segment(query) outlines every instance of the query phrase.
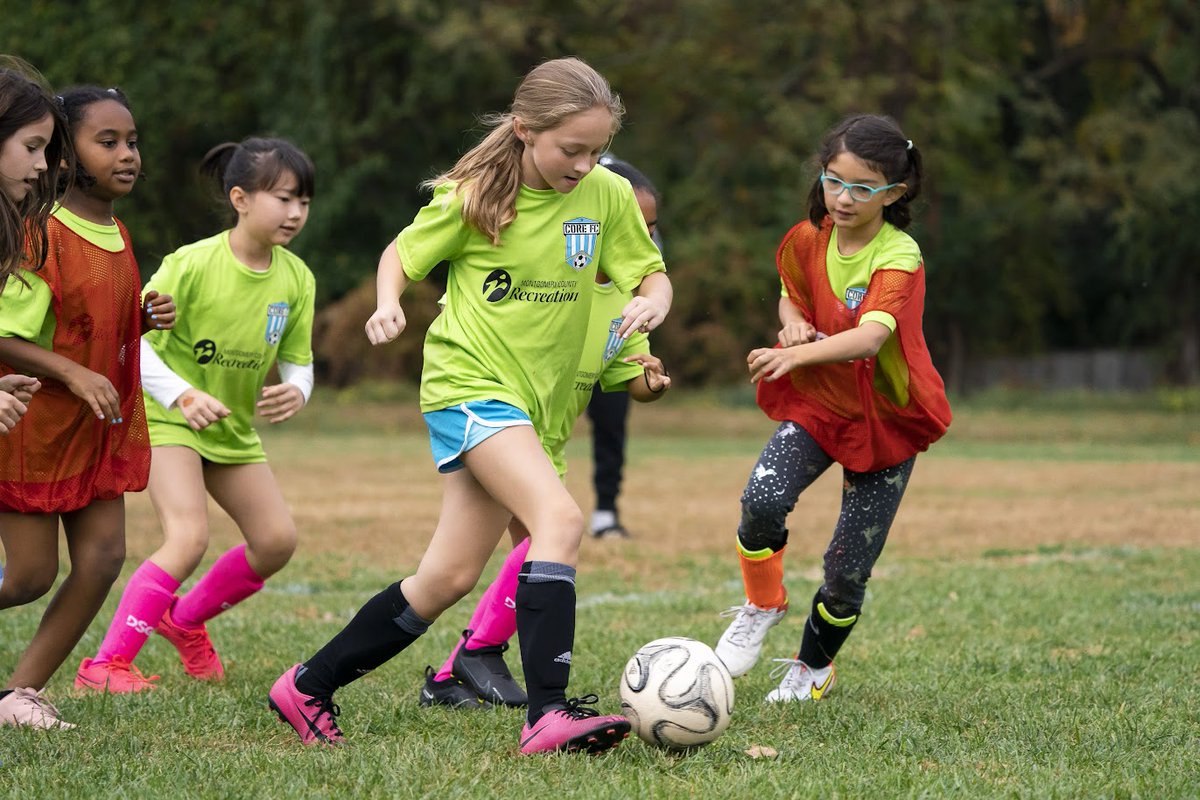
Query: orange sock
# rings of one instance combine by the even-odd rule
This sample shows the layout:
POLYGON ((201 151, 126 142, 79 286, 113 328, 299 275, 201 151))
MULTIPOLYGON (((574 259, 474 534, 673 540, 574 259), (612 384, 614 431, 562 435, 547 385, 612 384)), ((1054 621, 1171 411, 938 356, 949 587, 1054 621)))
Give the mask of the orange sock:
POLYGON ((787 595, 783 582, 783 556, 786 546, 774 552, 768 549, 751 552, 744 551, 739 542, 738 548, 739 558, 747 597, 753 605, 766 609, 775 609, 787 606, 787 595))

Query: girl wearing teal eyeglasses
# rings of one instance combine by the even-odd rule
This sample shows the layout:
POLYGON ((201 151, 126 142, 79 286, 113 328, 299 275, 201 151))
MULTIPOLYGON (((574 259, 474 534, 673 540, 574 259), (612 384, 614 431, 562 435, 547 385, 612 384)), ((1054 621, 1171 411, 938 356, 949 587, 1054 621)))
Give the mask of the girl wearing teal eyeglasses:
POLYGON ((910 205, 919 193, 923 175, 921 153, 890 118, 873 115, 847 117, 825 135, 816 158, 821 171, 810 192, 808 218, 787 233, 775 256, 783 287, 779 310, 782 325, 777 346, 752 350, 747 359, 752 382, 758 383, 758 405, 781 425, 766 445, 744 491, 737 544, 747 601, 723 613, 734 618, 715 648, 734 677, 747 673, 757 662, 766 634, 788 611, 788 596, 783 583, 783 555, 789 535, 784 523, 804 490, 836 461, 843 467, 842 509, 824 559, 824 580, 814 595, 796 656, 775 659, 780 685, 766 696, 769 703, 824 699, 835 682, 833 660, 859 619, 871 570, 878 559, 912 471, 916 456, 944 433, 952 418, 942 382, 931 361, 922 330, 925 281, 922 257, 916 242, 903 231, 911 219, 910 205))

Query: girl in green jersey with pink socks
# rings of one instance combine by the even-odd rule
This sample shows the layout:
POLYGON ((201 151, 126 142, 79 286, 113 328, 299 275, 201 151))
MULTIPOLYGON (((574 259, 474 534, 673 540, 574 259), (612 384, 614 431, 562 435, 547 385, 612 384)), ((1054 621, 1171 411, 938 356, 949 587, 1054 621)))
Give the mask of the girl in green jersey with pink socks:
POLYGON ((142 346, 142 375, 153 456, 149 482, 150 496, 164 530, 165 543, 131 576, 98 654, 82 662, 75 682, 78 687, 118 693, 151 689, 155 677, 144 677, 132 662, 154 630, 178 649, 186 672, 199 680, 221 680, 225 671, 206 630, 205 622, 257 592, 290 559, 296 544, 296 528, 252 423, 255 410, 271 423, 287 421, 305 405, 313 384, 311 338, 315 281, 306 264, 285 248, 304 227, 314 189, 314 168, 309 158, 291 143, 277 139, 253 138, 216 147, 205 156, 201 170, 218 179, 236 217, 234 228, 182 248, 165 258, 146 288, 174 295, 180 318, 174 330, 151 334, 142 346), (179 586, 197 568, 208 547, 207 498, 208 494, 231 516, 247 541, 225 552, 188 593, 176 596, 179 586), (272 363, 278 362, 282 383, 263 386, 272 363))

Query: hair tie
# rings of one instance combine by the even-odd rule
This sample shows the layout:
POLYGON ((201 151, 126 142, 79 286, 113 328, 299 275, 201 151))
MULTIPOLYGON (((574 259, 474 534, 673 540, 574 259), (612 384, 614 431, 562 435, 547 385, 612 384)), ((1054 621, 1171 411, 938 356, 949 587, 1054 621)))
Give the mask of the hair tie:
POLYGON ((913 143, 911 139, 907 140, 906 141, 906 150, 911 151, 913 148, 913 143))

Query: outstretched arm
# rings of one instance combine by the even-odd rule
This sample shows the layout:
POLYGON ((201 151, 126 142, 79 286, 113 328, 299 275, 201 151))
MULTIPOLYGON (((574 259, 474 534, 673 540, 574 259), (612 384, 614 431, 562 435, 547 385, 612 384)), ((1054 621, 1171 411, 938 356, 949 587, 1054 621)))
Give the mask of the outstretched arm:
POLYGON ((845 362, 875 356, 892 332, 885 324, 869 321, 853 329, 805 344, 779 348, 758 348, 749 353, 747 360, 752 382, 763 380, 770 382, 798 368, 827 363, 845 362))
POLYGON ((409 284, 409 280, 403 269, 395 242, 391 242, 385 249, 380 259, 377 274, 377 308, 368 321, 365 327, 368 338, 373 345, 385 344, 397 338, 406 326, 406 319, 399 303, 399 299, 409 284))

